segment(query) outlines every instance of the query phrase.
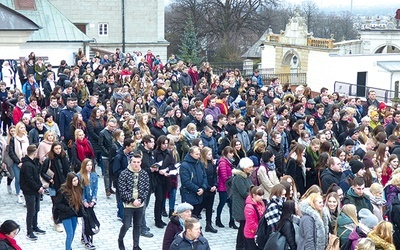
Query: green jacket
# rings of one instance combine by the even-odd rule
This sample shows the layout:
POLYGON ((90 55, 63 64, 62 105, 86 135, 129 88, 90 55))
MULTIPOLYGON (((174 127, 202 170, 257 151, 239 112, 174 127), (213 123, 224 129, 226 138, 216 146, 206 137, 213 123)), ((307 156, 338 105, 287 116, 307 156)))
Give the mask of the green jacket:
POLYGON ((343 205, 348 204, 353 204, 356 206, 357 212, 357 213, 363 208, 369 209, 372 213, 373 212, 373 208, 369 198, 367 196, 363 195, 364 196, 359 196, 356 194, 355 193, 353 188, 351 187, 347 192, 343 201, 343 205))

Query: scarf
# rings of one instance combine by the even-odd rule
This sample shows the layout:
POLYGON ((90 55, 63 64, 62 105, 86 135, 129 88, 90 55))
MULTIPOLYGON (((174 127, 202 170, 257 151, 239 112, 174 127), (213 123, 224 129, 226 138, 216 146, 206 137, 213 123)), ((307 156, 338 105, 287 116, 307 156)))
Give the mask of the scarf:
POLYGON ((197 132, 193 134, 189 133, 186 129, 184 129, 185 136, 189 141, 191 144, 192 142, 196 137, 197 139, 197 132))
POLYGON ((268 163, 264 163, 268 169, 268 170, 272 171, 276 169, 276 167, 275 162, 266 162, 268 163))
POLYGON ((47 124, 50 128, 51 127, 53 126, 55 122, 53 121, 51 122, 46 122, 46 126, 47 124))
MULTIPOLYGON (((306 186, 306 168, 305 166, 306 160, 304 156, 302 156, 302 164, 301 169, 302 167, 302 173, 304 181, 304 186, 306 186)), ((297 161, 297 154, 294 152, 289 156, 296 161, 296 164, 298 164, 297 161)))
POLYGON ((306 150, 307 154, 311 156, 313 163, 314 168, 317 162, 319 157, 318 154, 318 153, 313 151, 310 146, 306 148, 306 150))
POLYGON ((76 146, 79 160, 82 161, 86 158, 94 158, 94 154, 93 150, 89 144, 87 138, 82 139, 84 140, 76 140, 76 146))
POLYGON ((7 236, 2 233, 0 233, 0 239, 4 240, 9 242, 12 247, 16 250, 21 250, 23 249, 19 246, 17 244, 16 240, 13 238, 11 238, 7 236))
POLYGON ((18 137, 17 134, 14 138, 14 149, 17 156, 20 160, 26 155, 27 155, 27 147, 29 146, 29 142, 27 137, 26 136, 26 135, 22 137, 18 137))

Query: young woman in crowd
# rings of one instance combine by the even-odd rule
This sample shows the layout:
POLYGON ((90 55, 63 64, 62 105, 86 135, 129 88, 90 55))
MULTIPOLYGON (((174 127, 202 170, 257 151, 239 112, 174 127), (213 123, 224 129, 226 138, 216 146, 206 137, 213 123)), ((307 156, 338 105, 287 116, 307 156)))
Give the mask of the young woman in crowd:
POLYGON ((71 172, 67 176, 66 181, 57 192, 55 203, 56 208, 58 211, 60 220, 62 221, 66 233, 65 250, 73 250, 71 248, 77 224, 77 218, 82 217, 83 213, 82 198, 82 189, 81 184, 78 177, 75 173, 71 172))
POLYGON ((261 185, 260 186, 264 191, 264 195, 263 199, 266 205, 266 203, 269 198, 271 190, 274 185, 279 184, 279 180, 277 176, 275 168, 276 168, 274 160, 275 160, 275 156, 273 155, 271 151, 267 150, 262 154, 261 161, 257 174, 257 177, 261 185))
POLYGON ((214 162, 211 148, 205 146, 201 151, 201 155, 200 159, 204 166, 207 177, 207 182, 208 186, 204 193, 203 198, 202 205, 204 209, 205 207, 206 213, 206 226, 205 231, 208 232, 217 233, 218 231, 212 227, 212 213, 215 196, 217 189, 217 167, 214 162))
POLYGON ((325 199, 325 209, 329 211, 330 212, 326 214, 329 214, 329 233, 334 234, 334 230, 337 222, 338 215, 340 214, 341 208, 341 202, 339 197, 337 193, 335 192, 330 192, 332 193, 328 193, 325 199))
POLYGON ((82 162, 85 158, 88 158, 94 160, 95 157, 93 149, 91 144, 85 136, 85 135, 84 131, 80 129, 76 129, 75 132, 75 141, 72 146, 71 150, 72 162, 72 167, 75 173, 79 172, 82 162))
POLYGON ((73 116, 72 120, 69 127, 69 133, 72 135, 74 135, 76 130, 79 129, 83 131, 86 138, 87 136, 87 129, 86 124, 83 120, 82 114, 78 113, 75 113, 73 116))
POLYGON ((45 121, 44 125, 47 130, 50 131, 54 132, 56 135, 57 136, 56 139, 59 139, 60 137, 60 132, 58 124, 54 121, 54 117, 52 113, 47 113, 45 117, 45 121))
POLYGON ((318 183, 318 179, 316 167, 319 157, 319 151, 321 143, 320 143, 319 139, 313 139, 310 144, 306 149, 306 156, 305 154, 306 159, 305 163, 306 171, 306 188, 308 188, 313 185, 318 183))
POLYGON ((397 168, 399 164, 399 160, 397 156, 398 155, 393 154, 388 157, 388 158, 384 163, 382 166, 382 185, 386 185, 392 175, 393 171, 397 168))
POLYGON ((100 132, 104 129, 105 125, 100 109, 96 107, 94 107, 88 120, 87 125, 88 139, 91 144, 96 158, 97 164, 101 167, 102 175, 104 175, 104 168, 102 160, 102 154, 101 145, 99 145, 100 132))
POLYGON ((193 123, 189 123, 186 127, 181 130, 182 151, 182 159, 184 158, 192 145, 194 139, 198 137, 198 133, 196 129, 196 125, 193 123))
POLYGON ((286 187, 281 184, 276 184, 271 190, 268 206, 266 209, 266 212, 265 217, 267 221, 267 234, 269 234, 277 229, 278 222, 279 222, 282 211, 282 207, 283 203, 286 199, 286 187))
POLYGON ((335 234, 339 237, 341 246, 345 244, 348 239, 350 234, 356 226, 358 226, 359 221, 358 220, 357 215, 357 211, 355 205, 351 204, 347 204, 343 206, 341 211, 337 219, 337 223, 335 229, 335 234))
POLYGON ((316 193, 312 193, 307 199, 305 204, 301 207, 302 215, 300 222, 299 230, 300 236, 300 242, 297 249, 309 249, 323 250, 326 248, 328 241, 328 234, 329 230, 328 227, 327 222, 324 221, 323 212, 324 205, 322 196, 316 193))
POLYGON ((280 133, 276 131, 272 131, 270 134, 271 141, 270 142, 267 148, 267 150, 270 150, 275 156, 275 160, 276 170, 278 177, 281 177, 283 175, 284 161, 284 153, 281 146, 281 142, 282 138, 280 133))
POLYGON ((292 198, 291 200, 293 200, 297 203, 299 200, 300 195, 298 191, 297 190, 296 185, 293 178, 289 175, 285 175, 281 177, 281 184, 284 181, 288 182, 291 186, 291 190, 293 191, 292 198))
POLYGON ((0 249, 7 250, 22 250, 22 249, 17 243, 15 239, 15 238, 18 234, 20 230, 20 227, 15 221, 11 220, 6 220, 1 224, 0 229, 0 249))
POLYGON ((217 170, 218 174, 218 185, 217 190, 219 194, 219 203, 217 207, 216 224, 217 226, 222 228, 225 227, 221 222, 221 218, 222 210, 227 202, 229 209, 229 218, 230 216, 229 226, 237 230, 237 226, 236 226, 232 216, 232 202, 231 197, 229 197, 225 183, 232 175, 233 166, 232 164, 234 160, 233 158, 234 152, 232 147, 228 146, 224 148, 224 149, 218 162, 218 166, 217 170))
POLYGON ((290 151, 289 156, 289 157, 287 161, 287 167, 286 174, 290 175, 293 178, 296 185, 296 189, 300 192, 300 195, 304 194, 306 190, 306 166, 305 168, 306 161, 304 156, 306 147, 301 144, 297 143, 292 147, 291 153, 290 151))
POLYGON ((234 161, 233 165, 236 166, 238 166, 239 160, 245 157, 246 157, 246 153, 240 140, 236 138, 234 138, 233 140, 232 138, 231 145, 229 145, 233 148, 234 152, 234 161))
POLYGON ((392 223, 386 221, 382 221, 369 233, 368 234, 368 238, 369 238, 374 242, 376 249, 392 250, 396 249, 393 243, 393 227, 392 223))
POLYGON ((66 181, 67 175, 70 170, 70 165, 66 153, 62 147, 62 143, 56 141, 53 142, 49 151, 46 158, 44 159, 42 168, 41 169, 41 176, 45 181, 49 183, 49 193, 52 201, 53 207, 52 209, 53 213, 54 226, 56 231, 61 232, 63 231, 61 227, 60 222, 56 221, 55 203, 56 197, 56 193, 60 188, 62 184, 66 181))
POLYGON ((37 154, 37 158, 39 159, 40 164, 43 164, 44 159, 49 156, 48 155, 48 154, 51 149, 53 142, 55 142, 57 138, 56 137, 55 133, 51 131, 47 131, 44 135, 43 141, 40 142, 38 148, 37 154))
POLYGON ((282 206, 282 213, 279 221, 277 227, 282 235, 285 236, 286 240, 286 244, 289 248, 290 249, 297 249, 296 238, 296 233, 294 224, 299 224, 299 218, 296 214, 296 203, 293 201, 285 201, 282 206))
POLYGON ((14 162, 13 169, 14 174, 15 178, 15 187, 18 198, 18 203, 23 204, 23 196, 20 192, 20 169, 22 165, 21 159, 27 154, 27 147, 29 146, 29 142, 26 129, 25 124, 21 122, 16 123, 15 132, 15 136, 10 138, 9 149, 9 155, 14 162))
POLYGON ((257 250, 259 249, 256 245, 254 240, 260 218, 263 216, 265 209, 265 205, 263 201, 264 191, 262 188, 255 186, 250 186, 249 194, 245 202, 246 204, 244 208, 245 223, 244 227, 245 247, 246 250, 257 250))
MULTIPOLYGON (((83 188, 82 193, 82 203, 85 211, 93 209, 97 202, 98 180, 97 174, 94 171, 94 165, 91 159, 87 158, 83 160, 80 171, 77 175, 83 188)), ((86 249, 95 249, 95 246, 93 244, 93 235, 87 235, 85 232, 85 225, 83 217, 82 220, 82 233, 81 242, 85 244, 86 249)))

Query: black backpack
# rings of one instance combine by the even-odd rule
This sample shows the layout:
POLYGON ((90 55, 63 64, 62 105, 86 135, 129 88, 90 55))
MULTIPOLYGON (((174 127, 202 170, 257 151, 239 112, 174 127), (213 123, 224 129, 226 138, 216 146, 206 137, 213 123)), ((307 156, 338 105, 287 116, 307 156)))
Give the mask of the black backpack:
POLYGON ((270 233, 270 229, 268 226, 267 221, 265 217, 267 210, 268 209, 266 209, 263 215, 259 220, 257 229, 254 240, 256 245, 261 249, 263 249, 265 245, 269 238, 271 231, 270 233))

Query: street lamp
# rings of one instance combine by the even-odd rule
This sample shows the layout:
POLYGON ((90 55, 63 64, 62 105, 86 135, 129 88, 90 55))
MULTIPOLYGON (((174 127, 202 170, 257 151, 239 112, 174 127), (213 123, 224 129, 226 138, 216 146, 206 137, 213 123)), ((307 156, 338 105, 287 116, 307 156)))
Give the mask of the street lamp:
POLYGON ((297 56, 294 56, 293 59, 293 64, 295 64, 296 65, 298 61, 298 60, 297 56))
POLYGON ((258 46, 262 49, 260 50, 264 50, 265 46, 265 45, 266 44, 262 43, 258 46))

